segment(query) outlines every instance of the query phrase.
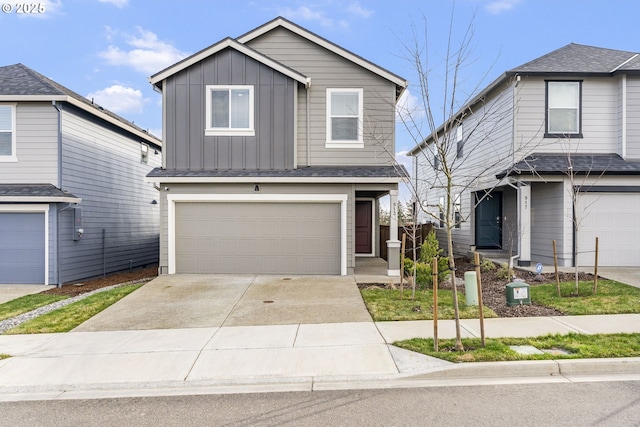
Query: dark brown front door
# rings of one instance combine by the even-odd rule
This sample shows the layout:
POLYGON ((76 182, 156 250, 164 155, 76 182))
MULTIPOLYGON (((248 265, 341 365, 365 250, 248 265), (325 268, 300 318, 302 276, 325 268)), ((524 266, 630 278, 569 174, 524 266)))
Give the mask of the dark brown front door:
POLYGON ((372 254, 372 201, 368 200, 366 201, 356 201, 355 224, 355 243, 356 253, 365 254, 372 254))

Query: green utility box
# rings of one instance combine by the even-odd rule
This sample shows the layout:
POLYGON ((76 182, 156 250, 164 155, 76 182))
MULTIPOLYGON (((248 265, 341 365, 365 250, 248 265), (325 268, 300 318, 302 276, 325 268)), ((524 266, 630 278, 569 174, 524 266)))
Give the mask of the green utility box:
POLYGON ((530 305, 531 303, 530 292, 529 285, 524 282, 512 282, 506 285, 506 296, 507 306, 526 305, 530 305))

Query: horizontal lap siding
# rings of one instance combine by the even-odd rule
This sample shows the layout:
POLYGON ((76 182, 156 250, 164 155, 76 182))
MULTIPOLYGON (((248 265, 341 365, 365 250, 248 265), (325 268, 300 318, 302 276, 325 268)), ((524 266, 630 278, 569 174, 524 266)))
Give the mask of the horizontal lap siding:
MULTIPOLYGON (((312 165, 365 165, 390 164, 395 153, 395 109, 395 84, 283 28, 278 28, 248 42, 249 46, 311 78, 310 98, 310 156, 312 165), (326 135, 326 88, 364 88, 364 148, 354 149, 325 149, 326 135)), ((298 97, 298 165, 305 165, 307 161, 306 140, 306 91, 301 87, 298 97)))
POLYGON ((570 142, 572 151, 576 151, 584 153, 615 153, 619 151, 618 134, 619 81, 614 78, 584 78, 582 86, 582 128, 583 138, 566 139, 554 138, 544 138, 545 128, 545 79, 538 77, 524 77, 519 84, 518 89, 517 140, 535 146, 537 152, 560 153, 568 152, 570 142))
POLYGON ((152 204, 152 200, 158 200, 158 193, 151 184, 144 182, 144 177, 152 168, 160 165, 161 155, 155 154, 152 146, 149 151, 148 164, 140 163, 140 144, 138 139, 132 139, 110 127, 105 127, 81 113, 66 110, 63 120, 63 187, 82 199, 81 203, 83 236, 79 241, 72 241, 72 212, 68 211, 61 212, 61 257, 63 282, 103 274, 103 243, 102 230, 105 229, 106 261, 106 271, 110 272, 154 263, 158 261, 159 209, 157 204, 152 204))
POLYGON ((640 78, 636 77, 629 77, 627 80, 627 157, 635 159, 640 159, 640 78))
POLYGON ((17 162, 7 162, 0 163, 0 183, 50 183, 58 186, 57 164, 58 142, 58 113, 51 103, 18 103, 16 109, 16 140, 17 162))

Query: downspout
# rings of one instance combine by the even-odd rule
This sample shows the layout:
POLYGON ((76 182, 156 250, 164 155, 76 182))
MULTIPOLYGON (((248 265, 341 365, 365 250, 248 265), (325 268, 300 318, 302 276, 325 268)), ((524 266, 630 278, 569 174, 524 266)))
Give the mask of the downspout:
MULTIPOLYGON (((62 287, 61 262, 61 258, 60 254, 61 250, 60 239, 61 239, 60 220, 61 212, 70 208, 72 204, 68 204, 65 208, 57 210, 56 217, 56 262, 57 284, 58 289, 62 287)), ((62 109, 58 105, 54 99, 51 104, 58 111, 58 139, 57 143, 58 153, 58 165, 57 169, 58 179, 58 188, 62 190, 62 109)))
POLYGON ((621 151, 621 157, 626 160, 627 152, 627 77, 625 73, 622 76, 622 110, 621 114, 622 116, 622 120, 621 151))
POLYGON ((307 167, 311 166, 310 143, 310 82, 308 81, 306 88, 306 165, 307 167))

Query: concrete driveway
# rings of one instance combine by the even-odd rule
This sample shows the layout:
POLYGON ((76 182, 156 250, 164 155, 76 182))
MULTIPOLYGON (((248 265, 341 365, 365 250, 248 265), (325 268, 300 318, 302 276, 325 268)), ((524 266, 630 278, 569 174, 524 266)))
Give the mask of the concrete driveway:
POLYGON ((299 276, 289 277, 254 275, 162 275, 79 326, 73 331, 91 331, 202 328, 210 327, 365 322, 372 321, 360 295, 353 276, 299 276))

